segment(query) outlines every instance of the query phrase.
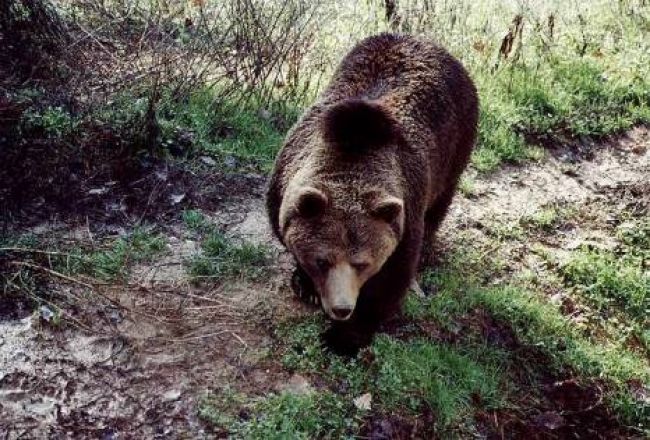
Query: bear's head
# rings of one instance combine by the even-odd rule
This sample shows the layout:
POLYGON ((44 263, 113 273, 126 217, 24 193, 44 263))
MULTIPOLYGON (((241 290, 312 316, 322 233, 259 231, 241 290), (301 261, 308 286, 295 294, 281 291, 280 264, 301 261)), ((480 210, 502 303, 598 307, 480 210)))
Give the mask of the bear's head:
POLYGON ((334 320, 347 320, 352 316, 362 286, 379 271, 397 247, 402 237, 405 216, 403 199, 387 186, 368 183, 363 176, 340 180, 331 177, 330 172, 345 169, 345 161, 356 162, 369 160, 364 153, 371 149, 389 147, 394 137, 394 123, 380 106, 366 101, 356 100, 340 103, 325 114, 321 135, 322 151, 332 151, 334 170, 328 168, 324 174, 305 172, 298 175, 287 187, 280 207, 279 224, 283 242, 312 280, 325 312, 334 320))

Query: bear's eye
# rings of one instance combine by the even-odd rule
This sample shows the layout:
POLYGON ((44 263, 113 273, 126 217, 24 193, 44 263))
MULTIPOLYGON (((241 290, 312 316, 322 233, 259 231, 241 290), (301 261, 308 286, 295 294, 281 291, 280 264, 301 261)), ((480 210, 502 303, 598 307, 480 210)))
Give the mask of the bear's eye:
POLYGON ((356 271, 360 273, 364 271, 369 267, 369 263, 356 263, 352 264, 352 266, 356 271))
POLYGON ((318 269, 324 272, 328 270, 329 269, 331 265, 329 261, 323 258, 317 258, 315 262, 318 269))

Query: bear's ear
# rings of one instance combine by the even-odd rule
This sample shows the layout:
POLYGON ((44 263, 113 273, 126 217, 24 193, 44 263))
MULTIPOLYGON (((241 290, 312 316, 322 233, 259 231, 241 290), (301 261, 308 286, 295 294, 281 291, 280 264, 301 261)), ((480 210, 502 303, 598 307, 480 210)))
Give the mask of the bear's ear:
POLYGON ((395 139, 397 131, 396 123, 387 111, 380 104, 368 100, 356 99, 350 99, 337 104, 332 107, 326 112, 323 122, 323 129, 324 139, 329 143, 350 152, 362 152, 366 149, 387 145, 395 139))
POLYGON ((279 216, 280 231, 285 230, 291 218, 298 216, 305 218, 311 218, 320 217, 324 212, 329 202, 327 195, 320 190, 309 186, 302 186, 292 194, 287 194, 284 201, 281 206, 279 216))
POLYGON ((326 208, 328 203, 328 197, 321 191, 312 187, 302 187, 296 202, 296 208, 297 214, 304 218, 309 218, 318 217, 322 215, 326 208))
POLYGON ((397 233, 401 235, 403 229, 404 219, 404 201, 396 197, 388 196, 375 203, 371 209, 372 216, 385 222, 393 226, 397 233))

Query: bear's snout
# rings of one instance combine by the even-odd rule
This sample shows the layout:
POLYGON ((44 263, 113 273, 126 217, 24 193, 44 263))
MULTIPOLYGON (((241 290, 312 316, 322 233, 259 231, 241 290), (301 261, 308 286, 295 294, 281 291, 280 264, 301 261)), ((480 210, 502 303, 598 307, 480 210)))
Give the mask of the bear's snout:
POLYGON ((333 318, 337 320, 345 320, 349 319, 352 314, 353 310, 354 310, 353 307, 347 306, 336 306, 332 308, 332 315, 331 313, 332 318, 333 318))
POLYGON ((360 285, 357 275, 353 268, 348 263, 340 263, 331 268, 328 274, 321 292, 321 301, 324 311, 331 319, 341 321, 349 319, 353 313, 359 293, 360 285))

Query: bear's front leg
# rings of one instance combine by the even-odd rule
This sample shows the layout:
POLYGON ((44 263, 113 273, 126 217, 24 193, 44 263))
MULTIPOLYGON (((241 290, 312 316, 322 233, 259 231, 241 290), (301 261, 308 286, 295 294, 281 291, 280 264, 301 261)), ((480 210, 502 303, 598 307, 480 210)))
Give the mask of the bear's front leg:
POLYGON ((377 329, 377 326, 361 322, 353 318, 352 320, 340 322, 332 322, 329 328, 322 335, 323 341, 327 348, 338 355, 347 356, 356 356, 361 348, 363 348, 371 344, 375 333, 377 329))
POLYGON ((305 303, 313 305, 320 305, 320 297, 316 291, 312 280, 300 265, 296 265, 296 269, 293 271, 291 279, 291 287, 294 293, 305 303))

